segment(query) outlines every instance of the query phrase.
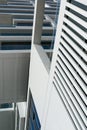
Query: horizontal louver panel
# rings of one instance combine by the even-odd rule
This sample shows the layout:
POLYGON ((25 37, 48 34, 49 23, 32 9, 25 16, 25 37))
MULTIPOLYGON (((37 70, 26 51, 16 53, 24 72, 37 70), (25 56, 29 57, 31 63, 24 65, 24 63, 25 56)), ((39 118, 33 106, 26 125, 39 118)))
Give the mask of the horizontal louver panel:
POLYGON ((71 18, 72 18, 78 23, 84 27, 84 25, 87 30, 87 24, 84 20, 77 16, 66 10, 65 12, 65 16, 66 15, 71 18))
MULTIPOLYGON (((78 37, 74 32, 71 31, 71 29, 68 28, 67 26, 63 25, 63 29, 65 31, 65 34, 67 32, 68 35, 69 35, 69 37, 73 38, 71 40, 73 42, 75 40, 74 44, 75 43, 75 47, 76 47, 76 49, 78 49, 78 51, 80 51, 82 56, 87 63, 87 59, 86 59, 87 55, 84 53, 83 49, 85 49, 85 51, 87 51, 87 46, 85 43, 80 37, 78 37), (76 42, 76 43, 75 42, 76 42)), ((71 43, 72 44, 72 43, 71 43)))
POLYGON ((87 5, 86 1, 87 3, 87 0, 74 0, 80 3, 85 5, 86 4, 87 5))
POLYGON ((74 10, 85 17, 87 17, 87 12, 84 10, 68 2, 67 3, 66 7, 70 8, 70 9, 74 10))
POLYGON ((77 65, 78 63, 78 67, 79 65, 84 72, 86 76, 87 73, 86 66, 86 64, 84 62, 83 63, 81 58, 79 58, 79 56, 68 43, 64 41, 65 40, 61 38, 61 43, 65 43, 63 45, 67 50, 69 54, 70 52, 70 54, 73 58, 75 61, 77 65))
POLYGON ((64 18, 64 21, 67 25, 68 23, 68 27, 69 26, 73 29, 74 27, 74 32, 75 30, 78 34, 79 32, 79 36, 81 34, 85 39, 86 35, 86 32, 73 23, 66 18, 64 18))
MULTIPOLYGON (((76 86, 77 86, 77 81, 74 87, 77 89, 77 90, 82 98, 85 104, 86 105, 87 105, 86 102, 86 96, 84 92, 83 91, 81 92, 80 86, 78 84, 79 88, 78 90, 76 86), (80 93, 79 91, 80 89, 80 93), (82 93, 82 95, 80 94, 82 93), (83 96, 83 94, 84 94, 84 95, 83 96)), ((63 48, 63 47, 60 48, 64 50, 62 50, 63 52, 64 54, 65 52, 66 58, 68 55, 68 59, 69 57, 72 62, 72 58, 69 56, 68 52, 66 52, 63 48)), ((74 77, 71 72, 70 74, 69 72, 71 71, 67 72, 68 73, 69 73, 69 76, 71 74, 71 77, 74 77)), ((65 56, 63 56, 62 52, 61 55, 62 53, 61 57, 65 58, 65 56)), ((72 78, 69 77, 69 80, 72 81, 72 78)), ((67 69, 70 70, 69 66, 68 65, 67 69)), ((74 86, 74 81, 72 83, 74 86)), ((60 52, 59 53, 60 55, 60 52)), ((74 62, 73 63, 74 65, 74 62)), ((81 101, 81 98, 80 99, 81 101)), ((83 108, 84 108, 84 107, 83 106, 83 108)), ((86 111, 85 112, 86 114, 86 111)))
POLYGON ((81 1, 82 0, 74 0, 68 1, 66 0, 65 11, 64 13, 63 24, 61 28, 61 33, 56 56, 55 66, 53 78, 53 84, 54 86, 57 90, 71 118, 75 125, 77 130, 86 130, 87 128, 87 22, 87 5, 85 0, 81 1))
POLYGON ((58 79, 56 82, 54 79, 53 84, 54 86, 57 90, 66 108, 71 118, 77 129, 77 130, 81 130, 80 123, 79 125, 78 120, 76 123, 76 117, 72 110, 71 106, 69 104, 66 99, 66 98, 61 89, 61 84, 58 79), (58 86, 60 87, 57 87, 58 86))
MULTIPOLYGON (((77 104, 76 107, 80 115, 82 114, 84 116, 82 118, 85 124, 86 124, 86 118, 85 113, 81 110, 84 110, 81 108, 85 107, 85 106, 81 100, 80 102, 80 98, 74 89, 74 87, 70 81, 64 70, 65 69, 61 69, 63 68, 59 65, 57 69, 59 77, 61 78, 59 79, 62 79, 65 85, 66 90, 68 94, 72 100, 73 104, 76 103, 77 104), (59 69, 58 70, 58 68, 59 68, 59 69), (60 71, 61 71, 61 72, 60 73, 60 71), (66 81, 66 79, 67 79, 67 80, 66 81), (77 101, 77 99, 78 99, 78 100, 77 101)), ((56 72, 55 71, 55 73, 56 73, 56 72)))
POLYGON ((78 85, 76 80, 72 75, 67 66, 66 67, 64 63, 61 58, 60 56, 59 59, 58 64, 59 62, 60 61, 61 61, 60 65, 61 65, 64 70, 64 71, 68 77, 68 79, 72 84, 77 94, 79 94, 78 97, 80 94, 80 102, 82 98, 82 100, 81 104, 83 101, 84 108, 82 107, 84 111, 85 115, 86 113, 86 106, 85 101, 86 103, 86 97, 82 90, 81 90, 79 85, 78 85), (60 59, 61 59, 62 60, 60 60, 60 59))

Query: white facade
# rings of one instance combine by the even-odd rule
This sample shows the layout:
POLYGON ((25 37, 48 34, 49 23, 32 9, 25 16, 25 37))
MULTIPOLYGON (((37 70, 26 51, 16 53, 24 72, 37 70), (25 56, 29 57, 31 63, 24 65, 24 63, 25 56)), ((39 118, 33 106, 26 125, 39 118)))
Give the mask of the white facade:
POLYGON ((15 123, 14 125, 15 119, 15 115, 14 106, 13 104, 12 108, 6 108, 8 109, 4 108, 0 108, 0 129, 3 130, 1 129, 5 130, 9 128, 9 130, 15 130, 15 123))
MULTIPOLYGON (((2 74, 5 76, 1 80, 0 97, 1 103, 6 102, 15 102, 22 101, 21 103, 17 103, 15 110, 9 112, 15 112, 15 130, 61 130, 87 130, 87 44, 87 19, 86 21, 87 15, 87 0, 80 1, 82 0, 61 0, 60 14, 59 15, 56 33, 55 40, 54 50, 52 60, 52 64, 45 51, 42 47, 41 42, 42 38, 41 35, 43 28, 42 28, 44 16, 44 7, 52 6, 56 6, 56 0, 53 2, 46 1, 46 5, 44 0, 38 0, 31 2, 34 6, 35 4, 34 18, 32 40, 31 55, 29 56, 30 51, 23 51, 19 53, 19 51, 15 51, 11 53, 9 62, 6 62, 8 58, 10 52, 8 53, 5 52, 6 60, 3 58, 4 54, 0 53, 1 59, 0 61, 1 65, 0 72, 2 72, 0 78, 2 78, 2 74), (30 68, 24 66, 29 66, 28 60, 30 60, 30 68), (14 70, 11 68, 10 63, 14 66, 14 70), (6 85, 3 88, 3 79, 6 85), (12 78, 12 84, 9 83, 12 78), (18 66, 15 67, 16 61, 18 66), (7 91, 6 84, 9 89, 7 91), (7 73, 5 75, 5 69, 7 73), (29 72, 29 77, 27 76, 29 72), (12 89, 12 85, 13 87, 15 89, 12 89), (25 98, 27 95, 27 99, 25 98), (27 89, 28 86, 28 91, 27 89)), ((8 1, 9 4, 16 3, 14 0, 14 2, 8 1)), ((18 19, 14 19, 14 23, 16 23, 18 19)), ((4 114, 8 114, 5 110, 4 114)), ((22 3, 19 0, 18 4, 22 3)), ((10 116, 11 118, 13 113, 10 114, 10 116)), ((11 124, 9 128, 12 128, 11 124)), ((50 28, 50 32, 51 30, 53 28, 50 28)), ((6 124, 8 128, 8 126, 10 125, 6 124)), ((2 129, 5 130, 6 128, 2 129)))
MULTIPOLYGON (((49 79, 45 80, 46 81, 40 79, 38 83, 37 78, 33 78, 33 76, 36 77, 39 71, 39 67, 43 62, 44 64, 43 55, 41 58, 40 45, 41 23, 42 22, 38 20, 38 18, 42 18, 41 13, 42 13, 43 16, 43 11, 39 13, 41 14, 36 13, 40 10, 39 4, 43 4, 44 6, 44 0, 43 2, 38 0, 37 2, 36 0, 36 12, 34 18, 33 38, 32 43, 31 60, 29 86, 31 90, 32 94, 40 120, 42 130, 49 130, 47 129, 54 130, 58 129, 65 130, 63 129, 72 130, 86 130, 87 122, 87 117, 86 119, 87 111, 87 106, 86 108, 87 100, 86 96, 87 86, 86 78, 87 76, 87 72, 86 74, 87 69, 86 58, 87 60, 86 45, 87 38, 86 29, 87 31, 86 24, 86 8, 87 2, 78 0, 79 1, 69 1, 65 0, 61 2, 61 5, 59 18, 56 35, 54 51, 49 79), (40 56, 42 63, 39 62, 37 67, 33 65, 34 61, 34 59, 36 59, 37 55, 33 55, 33 50, 34 52, 37 51, 39 56, 38 57, 40 56), (44 98, 42 98, 39 86, 40 84, 40 88, 41 86, 43 93, 45 88, 43 82, 43 81, 47 83, 46 91, 46 95, 44 97, 45 104, 42 100, 44 98), (39 37, 36 33, 39 28, 39 37), (43 106, 42 111, 42 115, 40 108, 43 106), (39 103, 39 102, 42 102, 41 107, 39 103), (38 84, 33 84, 31 83, 35 83, 36 81, 38 84), (37 46, 38 47, 38 51, 36 50, 37 46), (37 24, 39 21, 39 25, 37 24), (33 73, 36 72, 37 70, 37 73, 33 73), (38 96, 39 98, 36 97, 38 96)), ((45 77, 45 71, 43 72, 44 68, 38 77, 42 74, 45 79, 46 75, 45 77)))

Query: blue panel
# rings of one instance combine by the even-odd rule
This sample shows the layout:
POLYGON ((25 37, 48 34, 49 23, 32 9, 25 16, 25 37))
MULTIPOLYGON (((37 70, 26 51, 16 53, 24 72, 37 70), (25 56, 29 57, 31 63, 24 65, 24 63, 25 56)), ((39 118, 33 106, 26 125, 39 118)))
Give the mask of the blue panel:
POLYGON ((26 23, 17 23, 17 26, 31 26, 32 27, 33 26, 33 22, 30 23, 30 22, 26 23))
POLYGON ((6 44, 8 45, 2 45, 0 49, 1 50, 20 50, 31 49, 31 45, 20 45, 22 44, 18 45, 10 45, 6 44))
POLYGON ((28 130, 40 130, 41 126, 38 115, 36 110, 35 105, 32 98, 31 97, 31 101, 30 105, 31 103, 30 108, 30 112, 29 116, 30 114, 29 119, 29 126, 28 130))
POLYGON ((16 42, 18 43, 14 42, 2 42, 1 47, 0 45, 0 50, 18 50, 31 49, 31 42, 16 42))
POLYGON ((12 108, 12 103, 3 103, 5 104, 0 104, 0 108, 3 108, 1 109, 6 108, 12 108))

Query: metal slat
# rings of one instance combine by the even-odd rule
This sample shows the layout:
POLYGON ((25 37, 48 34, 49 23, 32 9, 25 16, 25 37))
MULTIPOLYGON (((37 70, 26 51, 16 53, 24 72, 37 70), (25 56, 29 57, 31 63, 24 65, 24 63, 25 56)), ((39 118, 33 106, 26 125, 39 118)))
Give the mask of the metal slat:
MULTIPOLYGON (((61 61, 61 63, 60 64, 62 65, 62 68, 64 68, 64 70, 68 77, 68 78, 74 86, 80 96, 80 98, 82 98, 83 102, 84 102, 85 106, 87 105, 87 100, 86 100, 86 96, 83 91, 81 90, 80 86, 77 83, 69 71, 68 68, 67 69, 63 62, 61 61)), ((86 110, 86 107, 84 107, 84 111, 87 116, 87 110, 86 110)), ((58 59, 57 59, 58 60, 58 59)), ((58 62, 59 62, 59 61, 58 62)))
MULTIPOLYGON (((72 103, 75 109, 79 114, 82 121, 83 122, 84 122, 85 127, 87 124, 86 117, 83 112, 75 98, 73 94, 72 93, 72 92, 69 88, 63 76, 64 73, 61 74, 60 70, 62 70, 58 67, 59 68, 58 73, 57 73, 59 78, 61 79, 65 90, 67 94, 71 100, 72 103)), ((56 71, 56 70, 55 69, 55 71, 56 71)))
POLYGON ((74 10, 85 17, 86 19, 87 15, 87 12, 84 10, 68 2, 66 4, 67 7, 73 10, 74 10))
MULTIPOLYGON (((84 53, 84 51, 82 49, 80 49, 80 47, 74 42, 64 32, 62 32, 62 35, 66 41, 74 48, 75 51, 80 55, 80 57, 82 57, 86 63, 87 62, 87 54, 84 53), (66 39, 67 39, 67 40, 66 39)), ((72 32, 69 29, 67 29, 67 27, 63 27, 63 29, 68 31, 68 34, 70 34, 72 32)), ((80 44, 82 47, 84 46, 84 49, 86 49, 87 52, 87 48, 84 46, 84 43, 82 43, 83 44, 83 46, 80 44)), ((74 37, 75 40, 77 37, 74 37)), ((71 36, 73 36, 71 35, 71 36)), ((81 42, 80 43, 81 43, 81 42)))
POLYGON ((61 84, 59 81, 59 79, 57 83, 56 83, 54 79, 53 82, 55 85, 56 86, 60 86, 58 87, 57 88, 57 89, 62 100, 65 106, 65 107, 67 110, 71 118, 75 125, 77 130, 82 130, 79 123, 78 122, 75 115, 72 110, 72 109, 67 101, 65 96, 61 90, 61 86, 60 88, 61 84))
MULTIPOLYGON (((83 130, 86 130, 86 128, 80 118, 79 115, 75 109, 72 103, 70 98, 67 93, 66 93, 64 89, 63 82, 60 83, 62 83, 61 86, 61 90, 64 95, 65 96, 68 103, 72 109, 73 113, 75 114, 76 118, 80 125, 83 130), (63 89, 62 87, 63 85, 63 89)), ((58 77, 58 80, 56 80, 56 83, 59 79, 61 81, 58 77)))
MULTIPOLYGON (((75 99, 78 103, 80 107, 80 110, 81 108, 86 119, 86 107, 82 100, 81 99, 81 98, 77 92, 76 91, 68 76, 65 71, 62 67, 61 65, 61 69, 58 63, 58 67, 61 72, 61 74, 64 74, 62 76, 67 84, 67 88, 68 86, 70 90, 75 98, 75 99)), ((86 120, 85 121, 86 123, 86 120)))
POLYGON ((71 28, 70 30, 67 26, 63 25, 63 29, 69 34, 70 34, 70 35, 80 46, 86 50, 87 53, 87 45, 85 43, 85 39, 84 41, 73 32, 72 33, 71 28))
MULTIPOLYGON (((71 95, 72 95, 74 99, 73 100, 75 101, 73 103, 75 104, 76 103, 78 107, 78 112, 80 110, 84 118, 83 117, 85 124, 87 123, 86 119, 86 115, 84 110, 83 112, 84 108, 84 106, 86 111, 86 108, 84 104, 80 97, 73 86, 69 79, 67 75, 62 67, 63 66, 61 66, 58 64, 55 71, 59 70, 58 71, 57 75, 58 73, 58 76, 60 72, 60 74, 66 83, 66 87, 68 88, 70 92, 68 92, 72 94, 71 95)), ((72 98, 71 96, 70 97, 72 98)))
POLYGON ((82 4, 86 5, 87 5, 87 4, 86 4, 87 0, 74 0, 82 4))
MULTIPOLYGON (((66 57, 72 65, 73 67, 79 74, 86 84, 87 75, 86 77, 86 73, 85 75, 84 72, 82 70, 75 61, 70 55, 68 52, 68 51, 65 50, 64 47, 60 46, 60 49, 62 52, 66 57)), ((63 45, 63 44, 62 43, 62 45, 63 45)))
POLYGON ((66 18, 64 18, 64 22, 67 24, 78 33, 83 37, 86 38, 86 34, 87 35, 85 31, 84 31, 73 23, 66 18))
POLYGON ((83 111, 86 116, 87 114, 87 112, 85 103, 84 103, 82 98, 81 100, 81 94, 80 96, 75 86, 75 82, 74 84, 75 81, 70 79, 72 78, 69 72, 66 68, 67 67, 62 66, 64 65, 62 64, 59 63, 58 64, 58 68, 59 66, 59 64, 61 65, 62 71, 64 72, 63 75, 64 75, 63 78, 65 76, 67 78, 65 78, 68 85, 71 90, 72 90, 73 94, 74 96, 75 94, 75 97, 77 100, 83 111), (74 81, 74 82, 73 83, 73 81, 74 81))
MULTIPOLYGON (((72 67, 70 63, 67 59, 66 56, 62 55, 61 58, 62 60, 70 71, 75 79, 78 83, 80 85, 82 86, 80 86, 83 91, 84 91, 85 95, 87 95, 87 87, 83 81, 81 79, 77 73, 74 69, 73 66, 72 67)), ((86 103, 87 105, 87 101, 86 99, 86 103)), ((59 54, 59 56, 60 56, 60 55, 59 54)))
POLYGON ((60 42, 62 43, 64 47, 65 47, 75 60, 82 68, 87 75, 87 66, 82 60, 76 53, 68 44, 68 43, 65 42, 64 39, 61 38, 60 42))
POLYGON ((76 91, 78 90, 75 88, 75 83, 73 83, 73 81, 75 82, 74 80, 71 81, 71 79, 72 78, 71 75, 69 74, 69 71, 66 68, 61 61, 61 59, 60 58, 58 58, 58 68, 60 64, 62 71, 64 72, 67 77, 66 82, 68 83, 68 85, 71 85, 70 88, 72 91, 73 92, 73 96, 75 94, 77 100, 78 99, 78 101, 84 113, 87 116, 87 110, 86 110, 86 106, 81 98, 76 91), (73 85, 73 88, 72 88, 72 85, 73 85), (74 92, 75 92, 75 93, 74 92))
POLYGON ((86 28, 87 30, 87 24, 84 20, 77 16, 66 10, 65 9, 65 13, 68 17, 73 18, 73 20, 80 24, 82 26, 86 28))
MULTIPOLYGON (((64 70, 64 71, 66 74, 69 80, 72 84, 73 85, 75 90, 79 95, 77 96, 81 96, 79 97, 81 98, 79 101, 80 105, 82 103, 83 104, 82 107, 85 114, 87 114, 86 111, 87 113, 86 108, 86 96, 83 91, 82 91, 80 87, 77 83, 72 75, 66 66, 63 65, 62 60, 61 63, 62 67, 65 67, 63 68, 64 70), (82 101, 81 103, 80 100, 82 101)), ((59 62, 59 61, 58 60, 58 62, 59 62)))

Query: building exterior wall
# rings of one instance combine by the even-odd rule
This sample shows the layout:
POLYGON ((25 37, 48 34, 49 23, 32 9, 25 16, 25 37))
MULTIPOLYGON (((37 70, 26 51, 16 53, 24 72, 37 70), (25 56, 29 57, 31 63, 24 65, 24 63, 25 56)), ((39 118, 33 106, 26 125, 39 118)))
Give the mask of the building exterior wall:
POLYGON ((12 24, 12 19, 11 15, 5 14, 0 14, 0 26, 11 26, 12 24))
POLYGON ((49 87, 48 96, 49 94, 48 103, 47 101, 48 107, 47 112, 46 114, 47 118, 45 121, 46 127, 44 128, 52 130, 53 129, 53 125, 55 129, 59 129, 64 130, 64 126, 67 130, 73 129, 77 129, 82 130, 82 129, 86 130, 86 123, 87 125, 86 118, 87 111, 86 108, 86 88, 86 79, 87 75, 86 73, 87 67, 86 63, 82 63, 86 60, 87 54, 85 53, 86 47, 86 30, 85 22, 86 20, 86 11, 85 7, 87 3, 86 1, 79 1, 81 0, 76 1, 70 0, 72 1, 64 0, 62 2, 61 0, 61 5, 59 18, 56 35, 55 44, 52 62, 50 74, 49 87), (65 111, 64 109, 62 113, 62 107, 65 106, 65 111), (59 113, 58 114, 60 108, 61 107, 61 112, 59 113), (85 28, 83 32, 83 27, 85 28), (81 39, 82 36, 84 40, 81 39), (82 47, 83 48, 85 49, 83 51, 82 47), (84 68, 84 74, 83 71, 82 71, 84 68), (62 103, 63 106, 61 106, 61 104, 62 103), (58 100, 58 105, 57 103, 58 100), (52 107, 54 106, 55 108, 52 107), (55 122, 54 120, 55 117, 55 122), (65 121, 62 120, 64 119, 65 121), (83 60, 84 57, 84 61, 83 60), (53 124, 52 123, 53 120, 53 124))
POLYGON ((7 2, 7 0, 0 0, 0 4, 6 4, 7 2))
MULTIPOLYGON (((87 127, 86 126, 87 125, 87 121, 86 120, 87 109, 86 104, 87 104, 86 100, 87 99, 86 94, 87 94, 87 87, 86 88, 87 80, 86 80, 86 77, 87 77, 87 65, 86 65, 86 61, 87 61, 87 49, 86 48, 87 37, 86 36, 86 8, 87 2, 84 0, 84 1, 80 1, 80 0, 73 1, 73 0, 69 1, 68 0, 63 0, 61 1, 60 15, 59 15, 59 21, 58 21, 57 32, 56 32, 55 47, 54 47, 54 54, 53 55, 51 70, 49 75, 49 79, 46 87, 47 87, 46 95, 45 95, 45 105, 44 106, 43 118, 41 122, 41 130, 48 130, 48 129, 53 130, 53 129, 55 130, 57 129, 60 130, 68 129, 67 130, 76 130, 77 128, 78 130, 86 130, 87 127), (79 22, 79 20, 81 21, 79 22)), ((41 2, 38 0, 36 1, 35 5, 36 5, 36 10, 34 18, 32 49, 31 49, 31 54, 32 54, 33 50, 35 51, 34 48, 38 44, 40 45, 41 28, 43 27, 41 25, 42 23, 41 13, 43 17, 43 11, 39 14, 38 11, 40 9, 39 6, 38 6, 40 3, 37 2, 41 2), (38 21, 39 16, 41 18, 41 21, 38 21), (37 33, 36 33, 39 30, 39 32, 37 36, 37 33), (37 24, 40 23, 40 26, 37 24)), ((42 107, 40 103, 38 108, 38 101, 36 103, 37 97, 39 95, 39 89, 38 88, 39 85, 42 86, 40 85, 41 78, 40 81, 37 80, 38 81, 38 85, 36 85, 37 89, 34 87, 35 85, 33 84, 36 79, 33 79, 34 72, 32 76, 32 73, 30 73, 30 79, 33 79, 33 83, 32 84, 30 84, 30 88, 32 90, 33 98, 35 102, 36 108, 37 109, 38 115, 40 111, 39 111, 39 107, 41 108, 42 107)), ((31 67, 30 68, 31 69, 30 72, 33 72, 33 69, 35 69, 34 71, 36 72, 36 70, 32 62, 36 56, 36 55, 33 55, 31 56, 31 67)), ((41 61, 43 63, 43 52, 41 56, 40 49, 38 54, 38 57, 40 57, 41 61)), ((42 4, 44 5, 44 0, 43 0, 42 4)), ((30 80, 30 83, 32 82, 32 80, 30 80)), ((41 117, 41 115, 39 115, 39 118, 41 117)), ((42 72, 44 74, 43 70, 42 72)), ((40 101, 41 99, 39 99, 40 101)), ((45 64, 44 67, 45 67, 45 64)))
POLYGON ((12 51, 1 51, 0 54, 0 103, 16 102, 23 101, 23 100, 26 101, 27 96, 27 92, 28 76, 28 72, 29 68, 28 70, 29 64, 29 52, 22 52, 24 53, 15 51, 14 52, 12 51))
POLYGON ((10 110, 4 109, 5 110, 0 110, 0 130, 15 130, 15 115, 14 110, 10 110))
MULTIPOLYGON (((41 126, 41 130, 74 130, 78 129, 79 130, 86 130, 87 126, 87 96, 86 98, 87 92, 87 45, 86 47, 87 39, 87 25, 86 21, 87 15, 86 8, 87 4, 86 0, 81 1, 79 0, 61 0, 61 6, 59 18, 56 35, 54 51, 52 60, 51 69, 50 68, 50 60, 46 54, 46 51, 42 48, 41 41, 43 37, 45 42, 49 40, 50 41, 52 37, 52 32, 53 32, 52 28, 42 28, 43 24, 44 14, 46 15, 50 14, 51 15, 44 18, 48 18, 53 15, 56 11, 44 9, 45 5, 45 0, 37 0, 32 2, 35 7, 34 11, 33 8, 28 12, 28 10, 16 9, 12 10, 11 8, 4 10, 5 14, 8 9, 8 14, 12 15, 1 15, 1 25, 11 25, 11 16, 17 18, 19 17, 21 12, 22 19, 25 15, 25 13, 31 13, 33 17, 33 12, 35 11, 34 15, 33 31, 32 36, 28 31, 32 32, 32 27, 28 28, 18 26, 10 28, 6 28, 0 27, 1 36, 0 37, 0 41, 25 41, 32 41, 31 53, 30 66, 30 72, 29 69, 29 51, 24 51, 26 50, 20 51, 0 51, 0 103, 8 102, 12 102, 27 101, 27 105, 26 109, 27 111, 22 120, 20 119, 19 123, 22 128, 20 127, 21 130, 24 126, 24 120, 25 122, 25 130, 28 130, 29 122, 30 98, 29 92, 31 91, 32 97, 34 102, 41 126), (44 30, 45 36, 40 36, 44 30), (29 82, 27 81, 29 77, 29 82), (24 31, 24 34, 21 33, 24 31), (23 124, 20 123, 23 121, 23 124)), ((0 125, 0 129, 6 130, 4 129, 14 130, 14 111, 8 111, 0 111, 0 121, 1 121, 0 125), (4 126, 3 120, 6 124, 4 126), (6 119, 9 118, 9 120, 6 119)), ((56 2, 46 1, 46 7, 56 6, 56 2)), ((9 1, 8 4, 21 4, 21 1, 13 2, 9 1)), ((22 2, 23 5, 28 3, 22 2)), ((25 16, 28 18, 28 15, 25 16)), ((52 18, 49 19, 52 20, 52 18)))

